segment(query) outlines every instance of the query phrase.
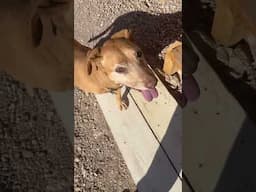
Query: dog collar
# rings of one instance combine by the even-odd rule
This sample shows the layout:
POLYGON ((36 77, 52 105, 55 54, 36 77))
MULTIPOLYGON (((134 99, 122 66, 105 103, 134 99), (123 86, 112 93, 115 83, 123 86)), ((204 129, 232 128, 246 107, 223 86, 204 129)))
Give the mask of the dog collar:
POLYGON ((121 84, 119 87, 115 88, 107 88, 108 92, 112 93, 110 94, 115 94, 117 90, 121 88, 122 86, 121 84))

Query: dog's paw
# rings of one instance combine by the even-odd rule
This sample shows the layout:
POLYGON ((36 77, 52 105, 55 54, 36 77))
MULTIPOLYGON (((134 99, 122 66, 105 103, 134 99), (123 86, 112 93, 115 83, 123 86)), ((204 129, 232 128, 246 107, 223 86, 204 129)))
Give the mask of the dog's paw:
POLYGON ((127 110, 128 106, 127 102, 123 101, 122 100, 119 106, 120 111, 125 110, 127 110))
POLYGON ((121 110, 127 110, 128 106, 127 103, 123 102, 122 101, 120 107, 121 105, 121 110))

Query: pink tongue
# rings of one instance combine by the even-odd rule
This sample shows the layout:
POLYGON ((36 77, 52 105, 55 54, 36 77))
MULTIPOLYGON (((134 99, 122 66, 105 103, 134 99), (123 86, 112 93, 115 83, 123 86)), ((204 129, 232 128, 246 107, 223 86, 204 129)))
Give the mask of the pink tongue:
POLYGON ((145 99, 145 100, 149 101, 149 102, 153 100, 153 98, 157 98, 158 96, 158 92, 156 88, 151 89, 143 90, 141 91, 145 99))

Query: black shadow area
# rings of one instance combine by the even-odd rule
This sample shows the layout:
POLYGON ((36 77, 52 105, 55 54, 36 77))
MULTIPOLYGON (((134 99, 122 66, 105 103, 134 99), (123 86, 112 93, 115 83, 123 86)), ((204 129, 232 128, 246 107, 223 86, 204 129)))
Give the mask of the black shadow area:
POLYGON ((230 154, 229 155, 224 168, 214 191, 215 192, 224 192, 228 191, 233 192, 249 192, 256 191, 256 177, 255 173, 256 167, 256 157, 254 153, 256 142, 255 138, 256 134, 256 130, 255 126, 250 119, 246 118, 243 123, 239 133, 234 143, 230 154))

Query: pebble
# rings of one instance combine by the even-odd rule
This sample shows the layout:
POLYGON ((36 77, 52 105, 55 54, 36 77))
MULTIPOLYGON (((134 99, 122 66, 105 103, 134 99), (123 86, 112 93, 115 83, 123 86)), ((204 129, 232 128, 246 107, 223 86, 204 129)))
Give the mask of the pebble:
POLYGON ((33 153, 31 151, 23 150, 22 153, 23 157, 26 158, 32 158, 33 157, 33 153))
POLYGON ((79 158, 75 158, 74 161, 75 162, 77 163, 80 162, 79 158))

